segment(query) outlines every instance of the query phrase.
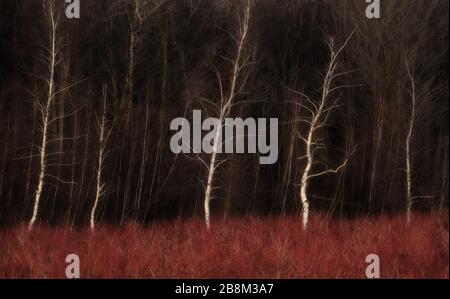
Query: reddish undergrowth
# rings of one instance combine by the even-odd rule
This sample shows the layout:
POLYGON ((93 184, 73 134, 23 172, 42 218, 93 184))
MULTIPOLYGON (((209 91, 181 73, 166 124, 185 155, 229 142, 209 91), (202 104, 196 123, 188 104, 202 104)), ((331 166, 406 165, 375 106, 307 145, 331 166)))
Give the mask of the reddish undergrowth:
POLYGON ((66 228, 37 227, 29 234, 26 226, 5 229, 0 231, 0 278, 65 278, 65 256, 74 253, 80 256, 82 278, 365 278, 365 256, 374 253, 380 256, 382 278, 449 278, 449 254, 448 213, 440 216, 436 214, 416 214, 410 226, 405 226, 405 216, 366 218, 347 220, 338 220, 316 215, 311 220, 308 230, 304 232, 297 217, 284 217, 257 218, 251 217, 215 221, 210 232, 206 232, 202 219, 181 220, 153 225, 146 228, 133 224, 117 227, 100 225, 94 233, 87 228, 79 230, 70 230, 66 228))

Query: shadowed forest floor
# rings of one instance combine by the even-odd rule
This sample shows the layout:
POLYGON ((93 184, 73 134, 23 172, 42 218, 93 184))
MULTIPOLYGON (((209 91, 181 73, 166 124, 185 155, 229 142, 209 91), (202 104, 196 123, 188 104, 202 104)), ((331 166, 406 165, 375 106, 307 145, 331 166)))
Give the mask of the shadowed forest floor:
POLYGON ((0 230, 0 278, 65 278, 66 256, 74 253, 80 256, 81 278, 365 278, 366 256, 373 253, 379 254, 381 265, 381 278, 449 278, 449 253, 448 212, 441 214, 415 214, 411 226, 406 226, 404 216, 386 216, 348 220, 331 219, 318 215, 312 217, 308 231, 303 232, 299 219, 295 217, 270 217, 266 218, 248 217, 213 221, 211 231, 207 233, 201 218, 154 224, 148 227, 130 224, 120 227, 101 225, 93 232, 88 228, 73 230, 62 227, 57 228, 41 226, 28 233, 26 225, 0 230))

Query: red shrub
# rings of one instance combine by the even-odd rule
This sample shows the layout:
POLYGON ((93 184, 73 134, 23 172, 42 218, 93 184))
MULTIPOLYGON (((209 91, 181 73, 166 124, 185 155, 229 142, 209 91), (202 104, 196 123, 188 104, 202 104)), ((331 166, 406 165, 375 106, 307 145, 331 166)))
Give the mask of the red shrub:
POLYGON ((300 220, 294 217, 246 218, 213 221, 211 232, 207 232, 201 219, 181 220, 163 224, 155 224, 147 229, 134 224, 128 224, 121 227, 100 226, 93 233, 87 228, 73 231, 65 228, 38 227, 29 233, 25 225, 0 231, 0 278, 65 278, 65 257, 72 253, 79 255, 81 263, 81 277, 86 278, 365 278, 365 257, 372 253, 380 255, 382 278, 449 278, 448 225, 448 213, 442 216, 417 214, 410 226, 405 225, 405 216, 368 218, 351 220, 334 220, 318 215, 312 218, 307 232, 302 231, 300 220))

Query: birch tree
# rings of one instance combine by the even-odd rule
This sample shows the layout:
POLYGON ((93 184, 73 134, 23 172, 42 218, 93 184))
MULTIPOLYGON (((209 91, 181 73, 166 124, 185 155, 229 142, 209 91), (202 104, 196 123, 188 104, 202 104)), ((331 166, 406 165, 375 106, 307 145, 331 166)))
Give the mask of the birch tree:
POLYGON ((411 160, 411 142, 415 123, 416 113, 416 105, 417 101, 416 96, 416 91, 414 75, 411 72, 408 62, 406 62, 406 66, 408 77, 410 81, 411 87, 411 93, 410 91, 411 99, 411 110, 409 118, 408 130, 405 141, 405 147, 406 155, 405 153, 406 177, 406 185, 407 201, 406 206, 407 220, 408 225, 411 220, 411 210, 413 202, 413 197, 411 193, 412 161, 411 160))
MULTIPOLYGON (((408 33, 403 50, 400 54, 402 59, 401 88, 406 90, 406 98, 404 106, 406 118, 405 135, 401 140, 404 146, 404 170, 405 174, 404 179, 406 190, 406 223, 411 224, 413 205, 427 199, 432 199, 437 196, 438 190, 433 190, 434 184, 426 184, 421 179, 421 174, 432 177, 428 172, 421 171, 423 164, 416 161, 422 159, 427 159, 428 152, 416 145, 420 142, 429 138, 436 119, 442 111, 434 111, 430 109, 435 101, 448 98, 448 81, 439 79, 440 75, 437 71, 443 67, 448 56, 448 48, 434 44, 434 40, 438 39, 438 35, 433 35, 431 31, 418 28, 412 20, 409 19, 403 30, 408 33), (419 182, 414 185, 414 181, 419 182)), ((440 20, 435 17, 441 13, 442 3, 438 1, 430 1, 423 13, 423 19, 428 20, 436 20, 435 28, 441 28, 440 33, 448 29, 448 21, 440 20)), ((442 160, 442 154, 436 151, 436 155, 440 155, 442 160)), ((412 12, 417 13, 417 9, 412 12)))
POLYGON ((226 160, 218 161, 218 150, 221 145, 221 135, 224 121, 230 114, 233 105, 237 97, 240 93, 245 83, 245 79, 239 80, 244 68, 248 63, 249 57, 245 55, 244 51, 248 35, 252 4, 250 0, 246 0, 243 7, 238 16, 238 29, 236 34, 229 33, 236 47, 236 51, 234 59, 223 58, 229 62, 232 68, 230 78, 228 90, 224 91, 222 76, 216 68, 216 74, 220 90, 220 96, 218 105, 207 99, 200 99, 211 104, 216 108, 218 116, 218 123, 215 128, 211 153, 208 162, 200 158, 207 171, 207 177, 205 186, 203 205, 206 228, 210 229, 210 203, 212 196, 212 192, 214 188, 213 184, 216 171, 226 160))
MULTIPOLYGON (((51 158, 63 154, 62 140, 72 139, 72 137, 65 138, 63 132, 62 124, 65 119, 78 113, 83 107, 78 108, 70 112, 66 112, 61 108, 65 104, 61 103, 60 110, 56 116, 54 112, 57 97, 82 81, 82 80, 69 84, 66 82, 69 74, 64 74, 64 79, 58 88, 55 80, 59 65, 66 59, 62 53, 63 46, 62 37, 60 36, 61 18, 58 5, 55 0, 43 0, 42 3, 49 30, 48 32, 49 36, 48 44, 45 48, 44 60, 48 69, 48 76, 34 76, 45 82, 46 95, 44 100, 40 100, 38 95, 33 95, 35 102, 40 113, 41 129, 40 143, 37 145, 39 164, 39 172, 34 197, 32 216, 29 222, 29 229, 32 229, 39 215, 40 202, 42 197, 43 189, 47 179, 52 179, 63 184, 75 184, 75 181, 66 181, 60 178, 60 169, 55 176, 48 171, 52 167, 58 167, 65 166, 60 159, 51 158), (51 129, 58 121, 60 125, 60 132, 56 137, 52 137, 51 133, 51 129), (57 151, 51 150, 53 142, 59 144, 57 151)), ((76 136, 73 138, 78 138, 81 136, 76 136)))
POLYGON ((91 229, 95 229, 95 217, 97 208, 99 202, 103 196, 105 191, 105 184, 103 181, 103 171, 105 164, 105 159, 107 154, 106 149, 107 141, 112 131, 106 128, 106 122, 107 106, 106 101, 107 97, 106 92, 106 86, 104 86, 103 91, 103 104, 102 111, 101 120, 97 119, 98 123, 99 137, 99 147, 97 164, 96 175, 96 189, 94 203, 90 215, 90 225, 91 229))
POLYGON ((411 67, 410 63, 406 57, 405 62, 405 66, 407 78, 409 82, 409 88, 407 92, 409 95, 409 112, 407 118, 407 132, 404 140, 405 152, 405 174, 406 196, 406 219, 408 225, 411 221, 412 208, 415 202, 420 199, 433 198, 433 195, 414 195, 412 188, 414 163, 413 152, 413 140, 418 124, 416 124, 418 116, 421 112, 423 115, 423 107, 430 104, 430 99, 438 95, 439 90, 430 88, 430 83, 433 79, 428 82, 422 79, 420 90, 416 83, 417 79, 414 71, 411 67))
POLYGON ((60 19, 60 15, 56 10, 55 4, 54 0, 45 0, 43 4, 49 23, 49 38, 48 57, 47 55, 49 74, 45 81, 47 84, 47 97, 44 104, 39 104, 39 108, 41 113, 42 131, 41 142, 39 148, 39 159, 40 169, 38 179, 38 183, 35 191, 33 211, 31 219, 29 223, 29 229, 33 229, 32 228, 37 219, 39 211, 39 206, 42 194, 45 179, 47 172, 47 149, 49 141, 48 138, 49 132, 48 132, 51 119, 50 111, 55 98, 55 70, 59 62, 58 59, 58 54, 60 49, 60 45, 57 34, 60 19))
POLYGON ((315 155, 316 151, 326 150, 326 145, 318 136, 318 130, 326 126, 330 115, 333 110, 338 107, 337 100, 331 101, 331 94, 339 89, 351 87, 349 86, 335 86, 334 82, 336 78, 346 73, 336 73, 339 56, 347 45, 353 33, 347 39, 341 47, 337 48, 333 39, 331 38, 328 43, 330 54, 330 59, 323 79, 321 91, 321 96, 318 102, 301 92, 293 90, 293 92, 299 95, 306 100, 306 104, 295 102, 305 109, 310 116, 307 118, 300 118, 298 121, 307 125, 307 131, 305 136, 298 135, 305 145, 306 154, 299 159, 305 159, 306 163, 303 169, 300 184, 299 196, 302 204, 302 219, 303 229, 307 230, 310 206, 310 201, 308 195, 308 189, 311 179, 332 173, 337 173, 347 165, 348 157, 337 167, 333 169, 328 169, 321 171, 314 171, 313 166, 318 162, 315 155))

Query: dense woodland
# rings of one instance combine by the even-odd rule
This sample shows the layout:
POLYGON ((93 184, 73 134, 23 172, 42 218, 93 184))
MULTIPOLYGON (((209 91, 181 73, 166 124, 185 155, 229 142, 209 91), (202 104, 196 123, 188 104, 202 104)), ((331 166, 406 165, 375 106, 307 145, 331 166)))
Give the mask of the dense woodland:
POLYGON ((176 155, 170 149, 170 123, 173 118, 192 115, 192 110, 199 109, 206 115, 213 115, 224 91, 235 103, 228 112, 230 117, 279 118, 279 156, 276 165, 260 165, 257 154, 219 154, 216 159, 221 162, 211 179, 210 200, 212 217, 231 217, 240 215, 299 214, 304 208, 300 191, 307 163, 304 155, 312 151, 311 168, 317 176, 311 176, 307 191, 311 213, 323 212, 338 217, 435 210, 448 208, 448 4, 448 0, 383 0, 380 19, 368 19, 365 14, 367 3, 362 0, 329 1, 323 0, 81 0, 81 19, 66 19, 63 0, 1 0, 0 6, 0 223, 4 225, 29 221, 34 215, 38 223, 88 225, 93 213, 96 222, 122 223, 126 221, 145 223, 178 217, 203 216, 208 173, 209 154, 176 155), (305 141, 324 94, 324 85, 330 89, 323 115, 314 136, 314 148, 308 150, 305 141), (335 63, 330 63, 334 49, 341 49, 335 63), (332 64, 331 80, 326 84, 332 64))

